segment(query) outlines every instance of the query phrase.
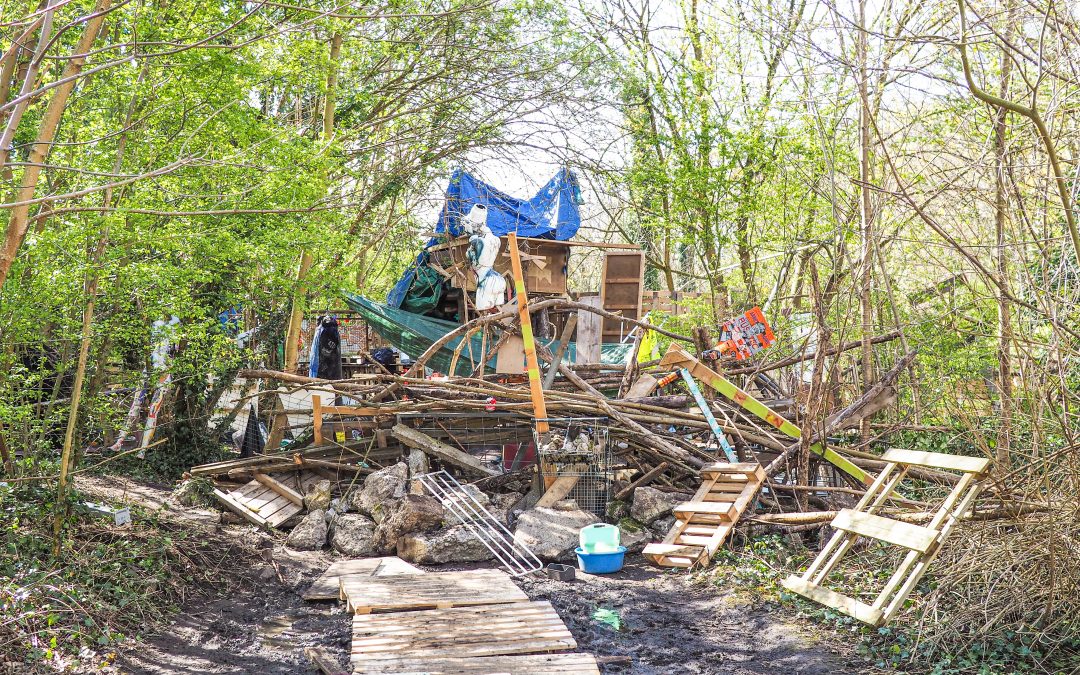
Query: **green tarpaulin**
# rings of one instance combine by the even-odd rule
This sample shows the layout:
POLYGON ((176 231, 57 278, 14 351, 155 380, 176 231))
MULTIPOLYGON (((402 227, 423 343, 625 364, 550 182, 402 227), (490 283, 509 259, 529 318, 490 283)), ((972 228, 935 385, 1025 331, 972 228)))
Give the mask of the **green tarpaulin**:
MULTIPOLYGON (((428 317, 412 313, 369 300, 361 296, 350 294, 344 298, 352 309, 362 314, 372 328, 385 340, 399 350, 413 358, 418 357, 445 334, 459 327, 457 323, 428 317)), ((462 349, 455 375, 470 376, 475 365, 482 358, 481 347, 482 336, 476 333, 462 349)), ((454 338, 427 362, 428 367, 443 373, 448 372, 455 351, 462 338, 454 338)), ((601 350, 601 362, 607 364, 624 364, 632 346, 620 344, 603 344, 601 350)), ((572 364, 575 354, 575 345, 571 341, 563 360, 572 364)), ((493 358, 488 364, 488 372, 494 372, 495 363, 493 358)), ((554 352, 555 340, 547 343, 554 352)), ((489 347, 497 337, 489 340, 489 347)))

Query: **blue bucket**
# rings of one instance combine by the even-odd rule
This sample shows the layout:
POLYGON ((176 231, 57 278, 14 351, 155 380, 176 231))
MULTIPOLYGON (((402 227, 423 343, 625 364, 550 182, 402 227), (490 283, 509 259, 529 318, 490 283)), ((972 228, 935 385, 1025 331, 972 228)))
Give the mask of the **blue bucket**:
POLYGON ((575 550, 579 567, 583 572, 594 574, 601 574, 617 572, 623 568, 624 556, 627 550, 625 546, 619 546, 617 551, 601 553, 589 553, 579 546, 575 550))

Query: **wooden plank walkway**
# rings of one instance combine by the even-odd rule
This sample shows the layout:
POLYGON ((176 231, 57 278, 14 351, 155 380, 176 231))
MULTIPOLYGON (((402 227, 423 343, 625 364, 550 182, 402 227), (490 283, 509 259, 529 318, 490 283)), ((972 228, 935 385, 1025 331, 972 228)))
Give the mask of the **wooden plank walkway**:
POLYGON ((367 662, 354 672, 369 675, 504 675, 510 674, 533 675, 599 675, 600 671, 594 656, 590 654, 574 653, 566 654, 518 655, 469 658, 446 658, 424 659, 401 658, 367 662))
POLYGON ((411 574, 426 574, 422 570, 397 557, 391 557, 343 560, 333 563, 311 586, 302 596, 306 600, 339 600, 341 593, 341 577, 378 577, 411 574))
MULTIPOLYGON (((387 672, 367 669, 384 667, 372 663, 387 659, 453 659, 575 649, 578 644, 549 602, 541 601, 380 614, 354 615, 351 662, 362 672, 387 672)), ((422 577, 396 577, 413 581, 428 579, 433 575, 422 577)))
POLYGON ((346 602, 347 610, 358 614, 367 614, 373 611, 385 611, 459 607, 473 605, 526 602, 529 597, 515 585, 510 575, 498 570, 474 570, 453 572, 378 577, 362 576, 348 576, 340 578, 340 598, 346 602))

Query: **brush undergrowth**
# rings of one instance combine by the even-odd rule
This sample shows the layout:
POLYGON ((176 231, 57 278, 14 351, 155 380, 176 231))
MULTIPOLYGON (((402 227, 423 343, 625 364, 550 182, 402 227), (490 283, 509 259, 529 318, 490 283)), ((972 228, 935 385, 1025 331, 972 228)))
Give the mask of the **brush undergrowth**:
MULTIPOLYGON (((801 617, 834 634, 879 671, 905 673, 930 673, 934 675, 995 675, 1007 673, 1074 673, 1080 665, 1080 641, 1056 640, 1053 648, 1048 648, 1042 632, 1034 628, 1027 631, 988 628, 978 639, 957 635, 955 643, 942 634, 940 621, 948 622, 948 616, 935 616, 937 629, 933 637, 924 633, 925 598, 932 596, 938 582, 931 569, 905 602, 905 608, 896 619, 884 627, 874 628, 783 589, 781 582, 788 574, 802 572, 817 552, 801 545, 794 545, 778 534, 753 539, 734 549, 721 551, 705 574, 710 582, 725 589, 748 592, 763 600, 778 601, 801 617)), ((849 595, 873 599, 899 561, 899 554, 885 547, 874 545, 848 557, 829 581, 830 586, 849 595)))
POLYGON ((116 647, 124 640, 149 627, 180 607, 196 588, 202 590, 217 588, 241 577, 245 550, 198 532, 160 519, 153 513, 134 507, 132 524, 120 527, 72 509, 60 557, 52 556, 52 520, 55 492, 51 485, 20 484, 16 487, 0 484, 0 663, 19 664, 20 671, 66 671, 77 659, 107 666, 116 647), (223 570, 221 565, 233 565, 232 570, 223 570))

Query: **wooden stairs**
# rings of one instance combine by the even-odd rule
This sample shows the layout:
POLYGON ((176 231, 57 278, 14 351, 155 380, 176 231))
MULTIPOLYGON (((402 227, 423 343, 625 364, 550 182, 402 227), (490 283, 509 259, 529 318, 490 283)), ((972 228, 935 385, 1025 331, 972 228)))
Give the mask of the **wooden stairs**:
POLYGON ((702 484, 691 501, 677 506, 673 511, 676 521, 663 542, 648 544, 642 553, 655 564, 667 567, 692 568, 697 565, 706 565, 716 553, 743 513, 752 506, 757 492, 766 478, 764 469, 756 463, 718 463, 706 466, 701 470, 702 484))

